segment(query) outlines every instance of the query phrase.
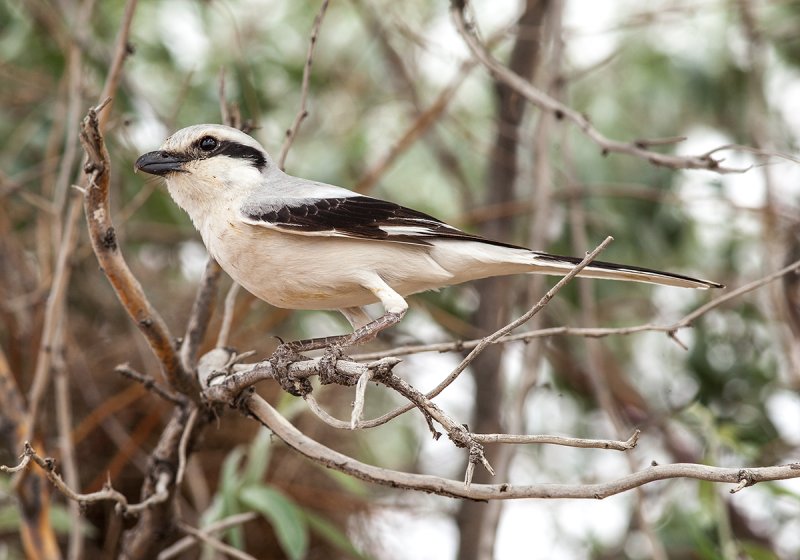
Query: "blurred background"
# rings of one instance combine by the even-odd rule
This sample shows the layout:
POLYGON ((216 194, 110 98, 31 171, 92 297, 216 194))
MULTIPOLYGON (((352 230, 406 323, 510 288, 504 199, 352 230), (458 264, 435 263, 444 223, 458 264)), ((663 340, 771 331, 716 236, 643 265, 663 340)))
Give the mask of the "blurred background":
MULTIPOLYGON (((606 154, 575 127, 522 102, 471 60, 443 1, 333 0, 321 25, 308 92, 308 114, 287 157, 287 172, 347 187, 425 211, 471 232, 556 253, 581 255, 611 234, 616 239, 600 258, 694 275, 738 287, 800 258, 800 167, 795 160, 762 153, 796 155, 800 129, 800 2, 793 0, 475 1, 475 20, 498 59, 551 95, 588 116, 606 136, 625 141, 685 136, 687 140, 651 149, 694 156, 728 144, 750 147, 719 152, 726 165, 750 169, 741 175, 665 169, 628 155, 606 154)), ((598 339, 562 336, 491 348, 436 402, 477 432, 542 433, 626 440, 636 427, 644 431, 637 449, 627 454, 552 446, 486 447, 497 472, 493 483, 604 482, 657 463, 687 462, 736 467, 796 462, 800 453, 800 285, 793 275, 733 300, 675 334, 681 344, 658 332, 598 339)), ((225 540, 259 558, 795 558, 800 556, 800 485, 797 480, 756 485, 730 496, 730 486, 685 480, 663 481, 601 501, 533 501, 471 503, 369 485, 314 465, 231 411, 210 430, 192 458, 180 502, 182 518, 198 527, 235 512, 257 510, 261 519, 226 533, 225 540)), ((318 0, 141 0, 135 10, 128 54, 106 133, 112 164, 112 206, 121 248, 150 299, 175 333, 183 332, 206 259, 205 249, 188 219, 153 178, 132 174, 133 161, 181 126, 220 121, 220 82, 267 150, 277 154, 299 107, 302 75, 318 0)), ((47 303, 83 157, 77 141, 78 122, 100 94, 125 6, 121 0, 0 0, 0 347, 19 391, 28 393, 36 366, 47 303)), ((172 407, 113 371, 122 362, 157 378, 159 368, 99 269, 80 217, 72 254, 61 340, 53 360, 67 384, 73 414, 68 431, 79 458, 79 489, 95 491, 107 480, 136 501, 151 449, 172 407)), ((555 280, 521 276, 480 282, 411 297, 411 312, 374 347, 480 338, 526 311, 555 280)), ((307 413, 302 402, 265 383, 258 390, 307 435, 362 461, 396 469, 462 479, 466 456, 444 438, 433 441, 420 414, 410 413, 371 431, 338 433, 307 413)), ((529 327, 670 324, 719 294, 599 281, 575 281, 529 327)), ((240 291, 229 345, 266 357, 282 339, 345 333, 346 322, 336 314, 278 310, 240 291)), ((126 525, 108 504, 83 509, 87 557, 111 557, 126 525)), ((396 371, 422 390, 433 388, 463 357, 462 353, 409 355, 396 371)), ((0 478, 0 558, 22 558, 19 509, 6 476, 0 478)), ((58 458, 53 397, 49 391, 38 428, 42 449, 58 458)), ((331 386, 318 394, 326 409, 348 418, 352 391, 331 386)), ((366 417, 375 417, 402 401, 384 388, 369 389, 366 417)), ((50 516, 62 542, 68 529, 64 499, 54 495, 50 516)), ((213 346, 229 281, 225 277, 206 348, 213 346)), ((14 464, 20 451, 3 443, 0 464, 14 464)), ((214 557, 196 547, 183 558, 214 557)))

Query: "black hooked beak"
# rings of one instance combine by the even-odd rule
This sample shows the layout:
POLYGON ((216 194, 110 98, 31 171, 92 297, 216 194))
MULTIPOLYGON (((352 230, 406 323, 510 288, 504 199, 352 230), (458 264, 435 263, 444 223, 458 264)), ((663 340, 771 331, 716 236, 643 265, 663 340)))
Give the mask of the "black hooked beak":
POLYGON ((154 151, 141 155, 135 163, 134 167, 135 171, 142 171, 149 174, 161 176, 165 176, 171 173, 180 172, 185 172, 183 166, 188 160, 182 157, 162 151, 154 151))

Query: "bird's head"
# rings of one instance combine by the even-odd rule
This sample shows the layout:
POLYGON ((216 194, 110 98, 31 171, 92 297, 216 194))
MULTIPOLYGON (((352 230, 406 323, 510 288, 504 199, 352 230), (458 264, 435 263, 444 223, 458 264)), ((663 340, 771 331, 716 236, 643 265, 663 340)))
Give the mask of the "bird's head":
POLYGON ((203 124, 181 129, 165 140, 160 149, 140 156, 135 163, 135 170, 164 177, 171 195, 194 219, 196 213, 209 205, 243 197, 261 184, 265 174, 278 169, 263 147, 253 138, 237 129, 221 125, 203 124))

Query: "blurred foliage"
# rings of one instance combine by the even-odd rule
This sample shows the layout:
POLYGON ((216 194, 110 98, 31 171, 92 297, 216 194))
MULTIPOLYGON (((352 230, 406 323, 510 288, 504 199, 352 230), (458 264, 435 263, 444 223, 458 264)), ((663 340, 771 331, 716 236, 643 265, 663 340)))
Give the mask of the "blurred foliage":
MULTIPOLYGON (((276 154, 297 109, 310 29, 319 1, 236 1, 142 0, 137 8, 125 70, 109 128, 115 218, 126 256, 152 301, 177 334, 183 329, 204 260, 197 235, 186 217, 151 179, 133 174, 131 162, 182 125, 220 121, 220 79, 263 145, 276 154)), ((625 140, 687 136, 686 142, 658 150, 700 153, 725 143, 756 144, 753 122, 765 125, 768 146, 788 153, 797 152, 797 120, 787 92, 797 91, 800 56, 800 1, 751 2, 766 64, 761 82, 749 59, 739 2, 618 2, 598 33, 572 0, 565 32, 564 97, 609 137, 625 140), (577 43, 596 39, 607 60, 577 43)), ((96 2, 87 23, 81 24, 81 1, 0 0, 0 342, 24 391, 30 383, 65 208, 55 206, 58 176, 68 185, 79 181, 81 154, 65 161, 79 118, 100 93, 124 6, 121 0, 96 2), (76 75, 68 52, 80 54, 76 75)), ((798 429, 781 420, 800 411, 797 345, 785 324, 778 293, 767 288, 730 303, 676 334, 690 348, 686 353, 664 335, 602 339, 607 381, 624 420, 645 430, 646 444, 634 463, 693 461, 730 465, 766 465, 797 461, 798 429)), ((628 156, 604 155, 577 130, 561 122, 548 148, 555 193, 547 251, 575 254, 567 206, 575 196, 586 216, 590 244, 612 233, 616 240, 602 259, 681 271, 739 286, 778 267, 788 249, 782 234, 797 222, 797 165, 782 162, 768 167, 773 183, 768 197, 762 167, 740 177, 667 170, 628 156)), ((446 2, 333 1, 319 37, 309 91, 309 114, 286 161, 289 173, 345 186, 353 185, 380 159, 454 78, 464 50, 450 27, 446 2)), ((202 526, 239 511, 256 510, 264 519, 227 532, 226 541, 261 557, 313 558, 387 556, 373 520, 382 507, 395 507, 423 524, 429 515, 451 515, 451 501, 403 496, 316 468, 229 413, 197 452, 199 477, 181 509, 202 526)), ((66 349, 82 490, 96 490, 107 478, 133 499, 168 406, 111 373, 123 361, 155 376, 158 369, 113 296, 82 233, 72 260, 66 349)), ((493 86, 484 70, 473 69, 432 129, 392 165, 371 192, 474 229, 485 197, 484 175, 495 129, 493 86)), ((730 499, 718 485, 694 484, 672 493, 667 482, 648 489, 649 516, 670 558, 717 558, 725 546, 755 558, 797 557, 798 485, 756 485, 730 499)), ((545 361, 523 424, 529 432, 609 437, 585 371, 591 367, 584 340, 560 337, 547 341, 545 361)), ((367 462, 461 478, 463 457, 446 442, 431 443, 422 419, 411 414, 368 434, 335 434, 302 413, 292 420, 311 436, 367 462)), ((708 300, 708 295, 607 282, 593 283, 601 327, 673 321, 708 300)), ((411 314, 382 344, 480 337, 470 323, 477 292, 468 285, 413 297, 411 314)), ((285 313, 241 294, 231 344, 266 355, 277 343, 275 336, 289 339, 344 328, 322 313, 285 313)), ((537 449, 518 454, 511 482, 575 482, 615 478, 627 467, 585 460, 585 451, 537 449)), ((568 557, 647 557, 630 499, 597 504, 625 513, 626 527, 599 540, 591 523, 572 529, 570 542, 542 537, 542 547, 568 557)), ((540 113, 531 109, 524 125, 523 167, 510 213, 519 236, 504 241, 525 245, 537 188, 531 171, 532 133, 540 113)), ((447 374, 453 356, 411 357, 402 372, 423 389, 447 374)), ((581 306, 577 286, 570 286, 546 309, 545 325, 581 325, 581 306)), ((519 13, 515 0, 476 3, 477 18, 487 37, 519 13)), ((92 506, 85 512, 91 552, 109 549, 111 507, 92 506)), ((442 406, 468 420, 473 398, 466 380, 442 406)), ((0 544, 16 551, 11 498, 0 494, 4 526, 0 544)), ((323 405, 346 417, 351 393, 336 390, 326 393, 323 405)), ((370 391, 367 413, 377 415, 398 401, 384 391, 370 391)), ((510 295, 518 314, 530 306, 521 277, 510 295)), ((507 358, 510 400, 522 362, 507 358)), ((738 166, 762 163, 755 155, 724 153, 738 166)), ((568 522, 549 504, 530 505, 544 509, 555 527, 568 522)), ((514 528, 521 522, 508 512, 503 520, 514 528)), ((498 57, 508 56, 508 40, 498 46, 498 57)), ((276 387, 264 387, 266 397, 277 398, 276 387)), ((55 425, 48 406, 43 426, 55 425)), ((391 551, 398 559, 416 549, 391 551)), ((45 432, 52 450, 56 432, 45 432)))

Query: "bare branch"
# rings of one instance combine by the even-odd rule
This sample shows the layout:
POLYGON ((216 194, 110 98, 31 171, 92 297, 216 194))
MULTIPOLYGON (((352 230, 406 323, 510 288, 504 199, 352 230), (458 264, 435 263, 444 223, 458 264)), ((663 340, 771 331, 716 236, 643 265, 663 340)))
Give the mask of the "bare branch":
POLYGON ((366 389, 370 380, 372 379, 373 373, 371 370, 364 373, 360 376, 356 385, 356 394, 353 406, 350 425, 352 429, 357 429, 363 417, 363 411, 365 403, 366 393, 366 389))
POLYGON ((129 42, 129 33, 135 11, 137 6, 138 0, 128 0, 126 3, 122 21, 116 39, 112 60, 103 89, 99 97, 101 101, 101 108, 98 109, 98 128, 101 132, 105 129, 105 125, 111 112, 111 101, 107 104, 102 100, 112 100, 114 96, 121 78, 123 65, 128 56, 132 52, 129 42))
POLYGON ((211 316, 213 312, 222 271, 221 266, 209 255, 193 305, 187 325, 187 329, 180 348, 180 358, 184 372, 193 372, 195 367, 199 348, 206 334, 211 316))
POLYGON ((211 536, 205 531, 199 530, 179 521, 178 526, 180 530, 208 545, 215 550, 223 553, 228 556, 242 560, 256 560, 256 558, 211 536))
MULTIPOLYGON (((263 380, 276 378, 272 363, 268 360, 252 364, 235 364, 243 355, 232 355, 226 350, 217 348, 202 356, 198 364, 198 376, 205 389, 203 396, 210 403, 230 403, 245 389, 263 380), (226 375, 233 370, 233 375, 226 375)), ((355 383, 360 376, 371 371, 375 373, 392 368, 401 361, 393 357, 365 364, 346 360, 336 360, 336 372, 341 375, 353 378, 355 383)), ((288 367, 289 376, 294 379, 302 379, 318 374, 320 367, 320 357, 292 363, 288 367)))
POLYGON ((278 157, 277 162, 280 169, 284 171, 287 154, 293 143, 301 124, 308 115, 307 106, 309 83, 314 51, 323 19, 328 8, 329 0, 323 0, 313 24, 304 68, 301 88, 300 105, 299 109, 291 126, 286 132, 286 137, 278 157))
POLYGON ((11 474, 15 474, 25 469, 31 461, 31 455, 25 452, 22 453, 20 463, 15 466, 0 465, 0 471, 11 474))
POLYGON ((28 409, 30 420, 27 425, 27 431, 23 439, 32 440, 38 417, 40 404, 50 385, 52 366, 52 353, 61 319, 64 312, 65 300, 70 277, 71 269, 70 259, 74 250, 77 238, 77 220, 80 215, 80 205, 76 199, 71 199, 64 231, 58 253, 55 272, 47 300, 40 344, 35 367, 33 380, 28 396, 28 409))
POLYGON ((687 478, 723 483, 738 484, 744 479, 749 480, 749 486, 758 482, 800 478, 800 463, 777 466, 746 468, 726 468, 684 463, 651 466, 635 473, 606 482, 593 484, 538 484, 526 485, 494 484, 473 484, 467 488, 463 482, 429 475, 407 473, 368 465, 331 449, 310 438, 298 430, 258 395, 250 394, 243 400, 242 405, 247 412, 268 428, 287 444, 301 454, 322 465, 366 481, 392 487, 427 492, 444 496, 482 500, 537 498, 542 499, 601 499, 633 489, 655 481, 677 478, 687 478))
MULTIPOLYGON (((170 527, 175 517, 174 498, 177 488, 174 482, 181 467, 181 461, 187 458, 180 453, 181 441, 186 433, 186 427, 191 413, 184 407, 176 407, 169 421, 162 431, 155 449, 151 453, 149 471, 141 490, 142 500, 151 507, 143 508, 136 525, 124 535, 122 547, 124 558, 135 559, 152 558, 164 545, 170 533, 164 529, 170 527), (151 506, 155 504, 161 504, 160 508, 151 506)), ((210 416, 202 415, 197 420, 195 429, 190 431, 188 437, 194 439, 208 423, 210 416)), ((191 448, 191 440, 186 445, 191 448)))
POLYGON ((183 369, 171 335, 163 319, 148 301, 140 284, 130 270, 121 252, 111 218, 109 199, 110 161, 99 126, 97 110, 93 107, 82 122, 80 138, 88 158, 86 168, 88 183, 84 198, 84 208, 93 249, 102 269, 111 283, 120 302, 147 340, 151 349, 161 364, 164 375, 171 387, 192 398, 196 398, 199 391, 196 379, 183 369))
POLYGON ((320 420, 324 423, 336 429, 351 430, 360 429, 360 426, 353 426, 352 417, 350 422, 346 422, 334 417, 322 408, 316 400, 313 393, 309 393, 303 396, 303 398, 312 413, 320 420))
POLYGON ((216 343, 216 348, 221 348, 227 345, 234 317, 235 307, 235 301, 239 291, 240 285, 234 281, 231 285, 225 297, 223 315, 216 343))
MULTIPOLYGON (((563 277, 525 314, 488 336, 476 342, 472 350, 448 376, 426 395, 430 400, 439 394, 454 381, 475 358, 488 346, 497 342, 514 329, 522 325, 540 312, 559 291, 596 258, 596 256, 610 244, 613 238, 609 236, 597 247, 563 277)), ((412 406, 406 405, 373 420, 362 423, 362 427, 369 427, 382 424, 410 410, 412 406)))
MULTIPOLYGON (((79 475, 72 437, 73 422, 72 411, 69 395, 69 378, 64 361, 64 354, 63 341, 64 331, 63 326, 59 329, 58 346, 53 359, 53 365, 55 372, 55 400, 58 429, 58 446, 62 460, 64 476, 66 483, 73 487, 79 487, 79 475)), ((80 560, 84 555, 84 531, 82 526, 79 503, 69 502, 70 529, 68 551, 70 560, 80 560)))
POLYGON ((550 444, 581 448, 605 449, 623 451, 627 451, 636 447, 641 432, 637 429, 627 441, 588 439, 549 435, 522 435, 500 434, 472 434, 473 439, 482 443, 534 444, 550 444))
POLYGON ((156 492, 140 503, 130 504, 123 494, 115 490, 108 483, 102 490, 86 494, 78 493, 69 486, 55 470, 55 460, 50 458, 44 458, 38 455, 28 442, 26 442, 21 463, 15 467, 8 467, 0 464, 0 471, 11 473, 20 471, 26 468, 32 463, 40 467, 46 476, 59 492, 69 499, 84 504, 108 501, 116 502, 118 512, 124 514, 138 514, 148 508, 167 500, 169 496, 169 487, 170 477, 166 472, 162 472, 158 477, 156 484, 156 492))
MULTIPOLYGON (((202 528, 202 532, 207 535, 217 532, 258 519, 260 515, 254 512, 248 512, 229 516, 207 526, 202 528)), ((176 542, 159 553, 157 560, 169 560, 188 550, 200 540, 194 536, 190 534, 176 542)))
MULTIPOLYGON (((789 265, 716 298, 701 306, 674 323, 666 325, 646 324, 628 327, 610 328, 556 327, 523 332, 498 338, 494 343, 506 343, 516 341, 524 341, 561 335, 600 338, 610 336, 625 336, 645 332, 663 332, 668 335, 684 328, 690 328, 696 320, 707 313, 744 294, 755 290, 791 273, 800 273, 800 259, 789 265)), ((358 361, 376 360, 391 356, 395 357, 425 352, 449 352, 475 348, 483 339, 400 347, 388 350, 351 355, 351 359, 358 361)))
POLYGON ((141 384, 146 389, 153 392, 158 396, 167 401, 179 406, 183 406, 187 403, 186 399, 181 395, 173 393, 159 385, 154 379, 133 369, 128 363, 118 365, 114 371, 128 378, 141 384))
POLYGON ((457 30, 473 54, 496 79, 506 84, 539 108, 552 113, 559 119, 566 119, 574 123, 586 136, 600 147, 603 154, 612 153, 622 153, 641 158, 655 165, 676 169, 706 169, 721 173, 742 173, 750 168, 734 168, 721 165, 721 160, 712 158, 710 153, 695 156, 678 156, 659 153, 647 149, 645 145, 635 142, 623 142, 608 138, 593 126, 587 116, 561 103, 534 86, 528 81, 513 72, 492 56, 479 39, 475 23, 466 21, 465 13, 469 2, 464 0, 459 2, 451 1, 451 14, 457 30))
POLYGON ((179 443, 178 454, 179 459, 178 464, 178 468, 175 479, 175 484, 178 488, 182 484, 186 468, 188 462, 187 457, 187 449, 197 418, 199 410, 197 407, 193 407, 190 413, 179 443))

